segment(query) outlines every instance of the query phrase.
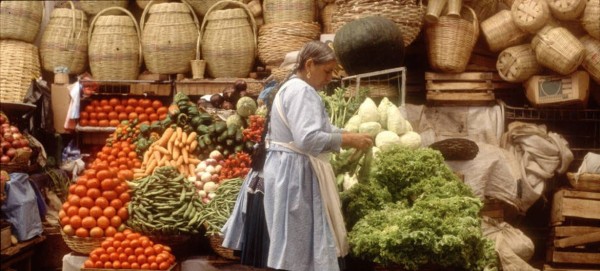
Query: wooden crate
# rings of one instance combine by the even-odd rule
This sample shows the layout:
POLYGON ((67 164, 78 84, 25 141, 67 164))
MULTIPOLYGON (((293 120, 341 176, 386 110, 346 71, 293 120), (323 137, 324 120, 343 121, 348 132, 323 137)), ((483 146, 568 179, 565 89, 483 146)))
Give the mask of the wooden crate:
POLYGON ((494 90, 507 89, 515 88, 515 84, 508 83, 502 80, 497 73, 487 72, 467 72, 454 74, 425 72, 426 89, 427 93, 426 97, 428 102, 433 104, 452 105, 487 105, 495 103, 495 97, 494 90))
POLYGON ((571 267, 573 266, 554 266, 546 264, 543 268, 543 271, 600 271, 600 268, 588 268, 577 266, 571 267))
POLYGON ((97 87, 96 94, 101 95, 141 95, 164 96, 170 96, 172 92, 172 83, 169 81, 162 81, 162 82, 150 80, 114 80, 110 81, 82 81, 83 84, 89 84, 97 87))
POLYGON ((579 220, 581 219, 591 221, 600 222, 600 193, 596 192, 578 191, 562 189, 554 194, 551 218, 551 226, 560 226, 568 220, 579 220))
POLYGON ((547 262, 556 263, 581 264, 600 265, 600 251, 597 245, 600 240, 600 227, 586 226, 557 226, 552 229, 551 238, 552 243, 548 246, 546 257, 547 262), (593 244, 596 244, 594 248, 593 244))
POLYGON ((486 216, 494 219, 499 222, 503 222, 504 220, 504 205, 502 201, 501 200, 490 198, 492 199, 485 199, 483 208, 480 211, 480 216, 486 216))
POLYGON ((572 187, 577 190, 584 191, 593 191, 600 192, 600 174, 586 173, 582 173, 576 181, 575 178, 575 173, 567 172, 567 178, 572 187))
POLYGON ((181 92, 187 95, 193 95, 198 96, 222 93, 225 88, 234 85, 235 81, 240 80, 240 79, 246 81, 247 87, 247 91, 250 96, 258 96, 263 89, 265 84, 264 80, 260 80, 249 78, 227 78, 205 79, 191 79, 187 78, 175 82, 175 90, 177 93, 181 92))

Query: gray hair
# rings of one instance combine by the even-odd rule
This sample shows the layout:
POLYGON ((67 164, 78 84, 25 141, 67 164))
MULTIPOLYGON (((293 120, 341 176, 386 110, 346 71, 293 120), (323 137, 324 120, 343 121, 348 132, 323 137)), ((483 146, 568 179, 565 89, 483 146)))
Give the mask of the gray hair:
POLYGON ((305 69, 305 65, 308 60, 311 59, 313 60, 315 64, 319 65, 336 59, 335 53, 331 47, 326 43, 316 40, 307 43, 303 46, 298 55, 297 61, 297 65, 294 71, 303 70, 305 69))

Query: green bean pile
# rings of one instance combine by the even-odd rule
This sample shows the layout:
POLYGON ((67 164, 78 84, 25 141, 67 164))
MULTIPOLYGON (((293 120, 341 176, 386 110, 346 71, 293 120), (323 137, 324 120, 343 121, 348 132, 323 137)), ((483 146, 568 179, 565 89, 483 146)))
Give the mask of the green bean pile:
POLYGON ((204 208, 201 212, 202 213, 201 217, 206 228, 206 236, 220 233, 220 231, 230 216, 236 202, 236 200, 244 179, 238 178, 233 179, 227 180, 220 184, 215 193, 216 195, 204 208))
POLYGON ((132 193, 132 198, 128 205, 129 218, 127 220, 127 225, 136 231, 148 234, 161 234, 168 235, 184 233, 189 233, 193 234, 197 233, 202 224, 200 211, 203 207, 199 197, 193 184, 185 179, 173 166, 164 166, 156 169, 153 174, 129 183, 132 193))

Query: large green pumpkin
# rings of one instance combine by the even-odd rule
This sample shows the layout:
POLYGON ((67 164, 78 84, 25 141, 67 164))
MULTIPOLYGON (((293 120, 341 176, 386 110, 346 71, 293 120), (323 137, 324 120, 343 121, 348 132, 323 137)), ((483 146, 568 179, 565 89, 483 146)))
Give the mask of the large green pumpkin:
POLYGON ((371 72, 403 66, 404 56, 404 45, 401 31, 393 21, 384 17, 378 16, 369 16, 349 22, 344 25, 336 32, 333 44, 335 52, 339 62, 348 75, 353 75, 371 72))

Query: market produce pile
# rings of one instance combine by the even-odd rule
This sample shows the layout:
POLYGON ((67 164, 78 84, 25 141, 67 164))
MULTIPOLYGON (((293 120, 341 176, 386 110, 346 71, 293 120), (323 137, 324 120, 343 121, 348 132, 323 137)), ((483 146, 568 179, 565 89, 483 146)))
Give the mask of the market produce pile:
POLYGON ((419 134, 412 131, 412 126, 402 115, 398 107, 384 97, 377 106, 371 98, 365 98, 357 109, 351 108, 339 93, 325 99, 331 119, 343 122, 344 129, 353 132, 370 133, 375 139, 375 145, 370 151, 362 152, 352 149, 343 151, 333 157, 331 162, 338 177, 343 211, 348 230, 351 255, 386 266, 398 265, 407 270, 417 270, 428 267, 464 270, 496 270, 498 265, 492 241, 484 238, 480 226, 479 212, 483 204, 472 192, 446 165, 440 151, 422 147, 419 134))

